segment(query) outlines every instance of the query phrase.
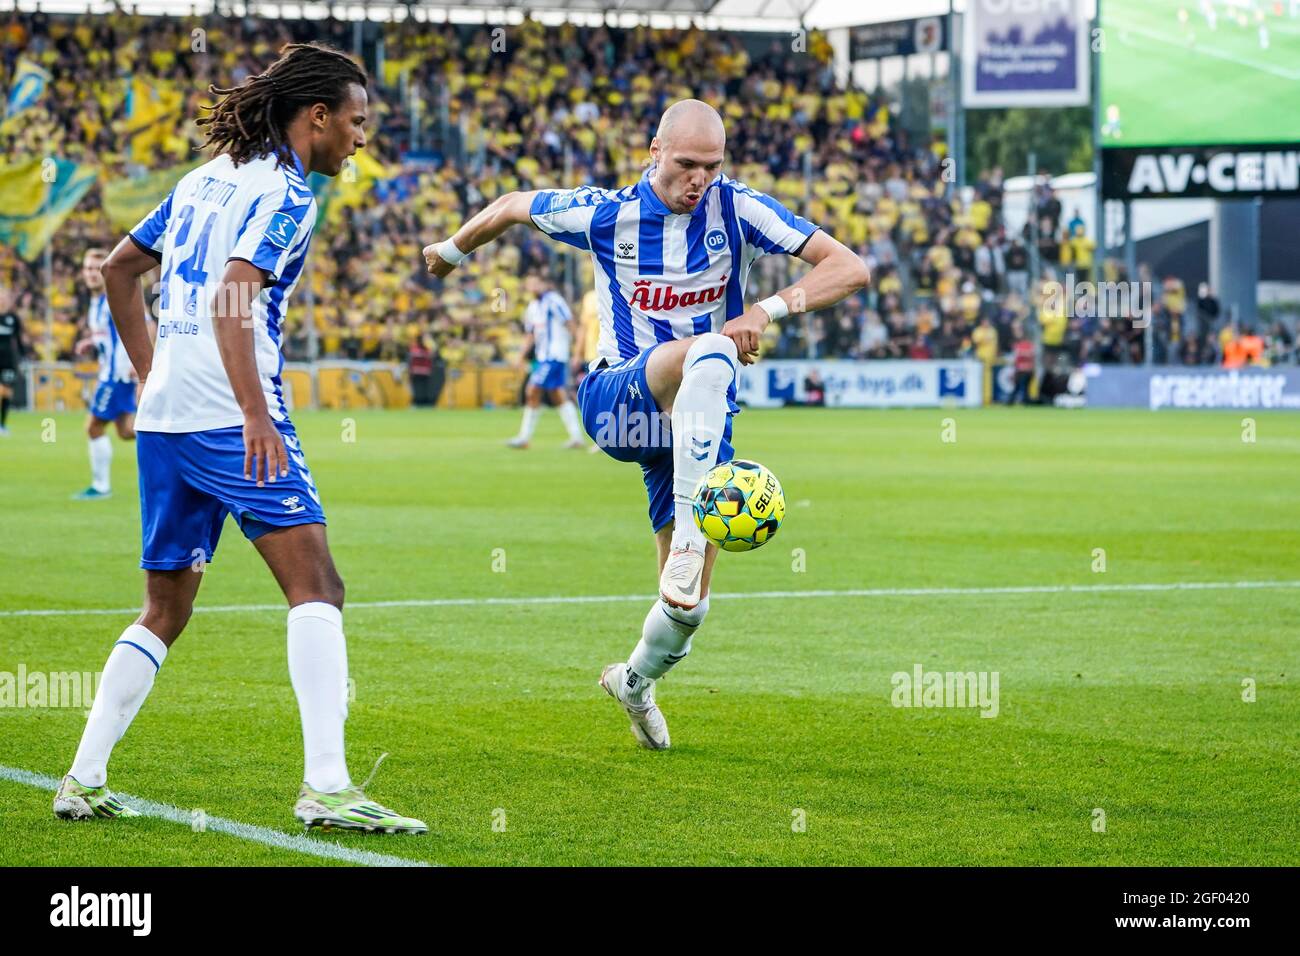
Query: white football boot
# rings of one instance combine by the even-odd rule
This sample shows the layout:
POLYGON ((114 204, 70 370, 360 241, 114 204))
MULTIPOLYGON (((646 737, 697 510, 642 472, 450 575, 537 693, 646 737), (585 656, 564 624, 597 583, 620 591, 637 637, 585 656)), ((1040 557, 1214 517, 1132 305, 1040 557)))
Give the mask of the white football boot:
POLYGON ((600 686, 612 697, 622 705, 630 720, 631 730, 638 743, 645 748, 655 750, 669 749, 670 739, 665 718, 654 700, 654 682, 650 680, 650 687, 644 693, 640 702, 635 704, 626 701, 630 689, 627 685, 627 663, 617 663, 605 666, 599 681, 600 686))
POLYGON ((705 554, 703 542, 688 541, 683 549, 672 548, 661 573, 660 586, 662 599, 670 605, 687 610, 693 609, 700 603, 705 554))
POLYGON ((510 439, 505 442, 506 447, 518 450, 526 450, 529 446, 529 441, 521 437, 517 436, 510 439))

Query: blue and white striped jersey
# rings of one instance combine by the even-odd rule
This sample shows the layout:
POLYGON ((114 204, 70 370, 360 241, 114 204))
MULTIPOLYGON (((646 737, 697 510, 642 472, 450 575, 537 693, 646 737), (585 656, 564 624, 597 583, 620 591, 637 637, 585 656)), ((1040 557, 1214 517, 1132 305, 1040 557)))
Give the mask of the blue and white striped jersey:
POLYGON ((786 209, 775 200, 721 174, 712 182, 692 213, 672 214, 652 189, 649 169, 638 183, 614 191, 591 187, 539 192, 530 210, 533 223, 551 237, 592 254, 601 326, 597 354, 613 363, 630 358, 654 344, 721 329, 726 321, 744 314, 744 287, 753 261, 767 253, 797 254, 818 227, 786 209))
POLYGON ((100 292, 91 301, 87 319, 88 331, 95 344, 99 363, 98 382, 128 382, 133 380, 134 371, 129 356, 118 335, 109 310, 106 294, 100 292))
POLYGON ((152 368, 141 397, 135 428, 141 431, 192 432, 241 425, 244 419, 220 357, 211 320, 213 297, 239 295, 241 290, 219 289, 228 260, 242 258, 268 274, 259 295, 248 305, 254 325, 255 356, 270 416, 278 422, 288 419, 283 397, 281 339, 286 302, 302 273, 318 210, 296 155, 292 169, 280 166, 270 154, 236 167, 228 155, 223 154, 185 175, 166 199, 129 234, 138 247, 160 259, 161 272, 157 338, 152 368))
POLYGON ((571 354, 572 342, 568 324, 572 319, 571 310, 561 295, 554 290, 548 290, 528 305, 523 316, 525 331, 533 334, 535 359, 539 361, 562 361, 567 364, 571 354))

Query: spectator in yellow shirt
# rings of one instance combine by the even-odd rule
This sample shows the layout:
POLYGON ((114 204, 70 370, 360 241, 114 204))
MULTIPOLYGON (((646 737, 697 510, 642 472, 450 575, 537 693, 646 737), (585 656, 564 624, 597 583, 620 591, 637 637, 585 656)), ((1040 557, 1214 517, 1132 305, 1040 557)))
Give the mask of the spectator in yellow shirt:
POLYGON ((983 400, 986 405, 992 403, 993 369, 999 357, 998 348, 998 332, 986 314, 973 331, 969 334, 976 359, 984 365, 983 388, 983 400))

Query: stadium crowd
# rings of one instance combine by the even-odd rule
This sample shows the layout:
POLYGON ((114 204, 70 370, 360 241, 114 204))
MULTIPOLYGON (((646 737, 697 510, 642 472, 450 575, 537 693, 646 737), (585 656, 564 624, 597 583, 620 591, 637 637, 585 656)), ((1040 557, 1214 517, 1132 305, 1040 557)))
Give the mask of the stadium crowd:
MULTIPOLYGON (((1076 211, 1066 210, 1045 184, 1032 199, 1037 230, 1011 235, 1003 224, 1001 171, 981 172, 964 202, 955 198, 941 174, 942 143, 910 143, 883 99, 837 83, 825 38, 810 34, 806 51, 791 52, 788 37, 672 30, 547 27, 528 19, 507 29, 426 23, 367 24, 363 52, 373 74, 371 162, 357 168, 359 179, 320 194, 325 221, 286 331, 286 356, 432 361, 447 365, 518 358, 523 274, 533 269, 549 270, 576 304, 591 281, 586 256, 518 230, 441 282, 426 275, 419 251, 503 191, 577 185, 619 186, 638 178, 655 122, 666 102, 693 95, 717 106, 729 127, 727 174, 779 199, 857 250, 873 269, 871 288, 833 310, 787 319, 769 329, 766 354, 777 357, 922 358, 976 357, 990 365, 1030 354, 1021 343, 1038 342, 1049 361, 1142 362, 1147 337, 1126 320, 1069 316, 1030 281, 1033 274, 1128 281, 1117 261, 1099 264, 1076 211)), ((100 197, 104 182, 194 162, 201 135, 195 124, 209 82, 227 86, 264 67, 284 41, 323 37, 351 49, 354 24, 330 21, 12 14, 0 22, 0 78, 7 88, 20 54, 48 70, 53 79, 40 102, 0 128, 5 156, 50 156, 99 164, 105 172, 55 236, 48 288, 40 260, 29 264, 0 247, 0 283, 11 289, 39 359, 70 358, 86 303, 76 281, 82 252, 89 246, 111 246, 122 231, 108 221, 100 197), (158 101, 155 120, 142 130, 125 105, 145 88, 158 101)), ((1194 364, 1294 361, 1295 344, 1283 327, 1263 336, 1228 327, 1209 288, 1191 297, 1176 276, 1156 280, 1145 267, 1137 279, 1151 283, 1155 361, 1194 364)), ((789 259, 768 256, 754 269, 750 297, 783 284, 792 276, 789 259)))

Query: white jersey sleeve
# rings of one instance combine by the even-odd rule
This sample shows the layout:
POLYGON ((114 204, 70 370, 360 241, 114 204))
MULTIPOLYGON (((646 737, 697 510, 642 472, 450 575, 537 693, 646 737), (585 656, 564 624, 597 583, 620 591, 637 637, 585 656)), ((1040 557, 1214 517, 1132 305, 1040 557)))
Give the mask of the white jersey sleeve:
POLYGON ((530 213, 533 223, 544 233, 556 240, 586 251, 591 249, 590 232, 593 215, 600 204, 613 201, 619 192, 588 186, 582 186, 568 190, 542 190, 537 193, 530 208, 530 213))
POLYGON ((782 254, 797 255, 818 227, 807 220, 791 212, 774 198, 736 182, 733 192, 736 212, 739 218, 745 244, 755 251, 756 257, 765 254, 782 254))
POLYGON ((284 183, 258 196, 237 238, 235 246, 227 258, 245 260, 267 273, 270 281, 278 280, 284 273, 285 267, 293 254, 309 239, 314 223, 313 194, 307 189, 299 190, 286 179, 284 183))
POLYGON ((166 233, 171 213, 172 202, 175 191, 174 189, 128 234, 134 243, 144 251, 161 260, 166 233))

